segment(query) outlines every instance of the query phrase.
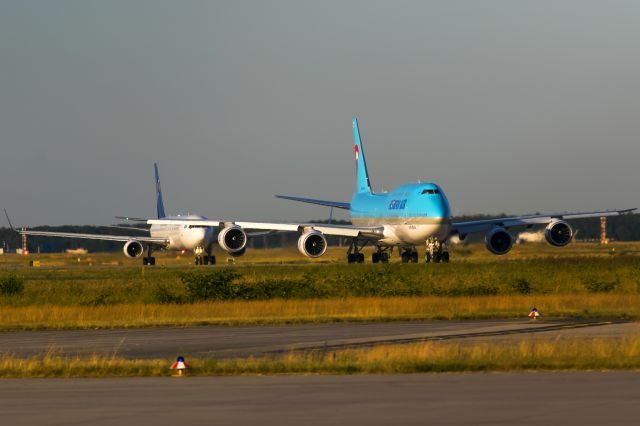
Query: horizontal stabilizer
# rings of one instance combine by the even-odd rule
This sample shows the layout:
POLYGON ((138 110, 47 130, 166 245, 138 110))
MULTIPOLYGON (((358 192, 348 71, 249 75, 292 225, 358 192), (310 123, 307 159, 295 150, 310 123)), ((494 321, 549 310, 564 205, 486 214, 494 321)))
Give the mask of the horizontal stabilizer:
POLYGON ((281 195, 275 195, 275 197, 288 200, 325 206, 348 210, 351 208, 350 203, 323 200, 307 198, 298 197, 281 195))
POLYGON ((149 218, 141 218, 133 217, 119 216, 115 216, 116 219, 128 221, 137 222, 141 222, 146 223, 149 218))

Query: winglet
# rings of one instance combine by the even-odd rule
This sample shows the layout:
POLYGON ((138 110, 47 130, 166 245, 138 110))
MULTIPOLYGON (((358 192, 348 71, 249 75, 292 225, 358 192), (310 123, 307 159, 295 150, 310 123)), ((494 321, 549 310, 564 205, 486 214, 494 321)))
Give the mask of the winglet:
POLYGON ((356 192, 361 193, 372 193, 371 186, 365 159, 364 151, 360 135, 357 117, 353 117, 354 150, 356 165, 356 192))
POLYGON ((157 204, 157 215, 158 219, 166 217, 163 201, 162 193, 161 189, 160 182, 158 167, 157 163, 154 163, 155 175, 156 190, 157 204))

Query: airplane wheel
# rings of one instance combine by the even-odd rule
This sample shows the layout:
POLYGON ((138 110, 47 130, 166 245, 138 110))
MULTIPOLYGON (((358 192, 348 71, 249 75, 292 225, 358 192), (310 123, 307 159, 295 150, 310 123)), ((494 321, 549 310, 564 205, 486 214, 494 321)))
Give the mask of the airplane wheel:
POLYGON ((433 256, 433 262, 436 263, 440 263, 441 259, 441 253, 436 252, 433 256))
POLYGON ((384 252, 380 254, 380 261, 383 263, 388 263, 389 261, 389 254, 385 252, 384 252))
POLYGON ((147 266, 149 264, 148 257, 147 259, 146 257, 142 259, 143 265, 143 266, 147 266))
POLYGON ((372 263, 374 263, 375 264, 380 262, 380 253, 376 252, 375 251, 372 255, 372 263))
POLYGON ((208 265, 209 263, 209 258, 208 256, 204 256, 202 260, 203 265, 208 265))
POLYGON ((351 264, 356 262, 356 254, 352 253, 350 254, 348 254, 347 258, 348 264, 351 264))
POLYGON ((148 263, 150 266, 154 266, 156 264, 156 260, 155 257, 151 257, 148 259, 148 263))
POLYGON ((445 263, 449 263, 449 252, 443 252, 442 257, 442 261, 445 263))
POLYGON ((428 252, 426 252, 425 257, 425 261, 426 263, 430 263, 432 259, 431 256, 432 255, 428 252))
POLYGON ((362 253, 358 253, 357 256, 357 263, 364 263, 365 259, 364 258, 364 254, 362 253))
POLYGON ((209 264, 211 265, 215 265, 216 263, 216 257, 212 255, 210 256, 209 257, 209 264))
POLYGON ((410 254, 406 252, 403 252, 401 256, 401 259, 402 263, 409 263, 410 259, 410 254))
POLYGON ((411 253, 411 262, 416 263, 418 263, 418 255, 417 251, 411 253))

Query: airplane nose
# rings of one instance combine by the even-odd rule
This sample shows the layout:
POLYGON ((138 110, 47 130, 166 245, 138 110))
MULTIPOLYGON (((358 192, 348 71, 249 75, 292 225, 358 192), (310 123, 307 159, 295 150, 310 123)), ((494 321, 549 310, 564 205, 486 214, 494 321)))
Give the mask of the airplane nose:
POLYGON ((194 247, 203 246, 205 245, 206 229, 204 228, 191 228, 188 233, 189 235, 188 239, 190 244, 194 247))
POLYGON ((438 203, 437 209, 439 210, 438 213, 439 217, 443 217, 444 218, 449 217, 451 213, 450 211, 450 207, 448 201, 444 195, 440 195, 438 199, 438 203))

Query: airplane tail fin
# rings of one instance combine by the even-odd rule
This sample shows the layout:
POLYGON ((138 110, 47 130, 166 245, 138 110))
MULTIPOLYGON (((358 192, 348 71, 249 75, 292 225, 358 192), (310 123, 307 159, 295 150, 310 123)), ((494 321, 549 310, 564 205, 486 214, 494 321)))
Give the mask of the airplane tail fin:
POLYGON ((157 215, 158 219, 166 217, 163 200, 161 187, 160 185, 160 181, 158 167, 157 163, 154 163, 155 175, 156 190, 157 206, 157 215))
POLYGON ((371 193, 372 191, 366 164, 363 146, 361 141, 357 118, 354 116, 353 121, 354 146, 356 165, 356 192, 361 193, 371 193))

